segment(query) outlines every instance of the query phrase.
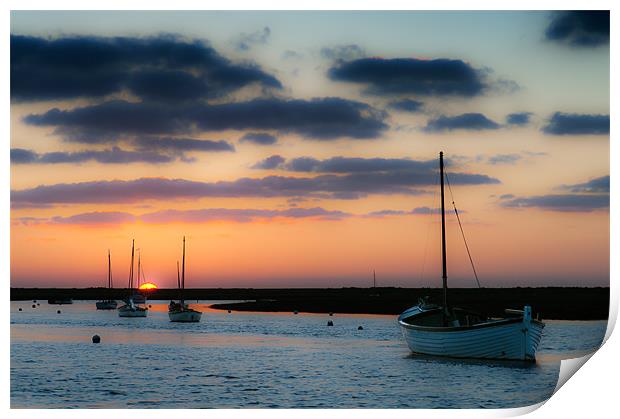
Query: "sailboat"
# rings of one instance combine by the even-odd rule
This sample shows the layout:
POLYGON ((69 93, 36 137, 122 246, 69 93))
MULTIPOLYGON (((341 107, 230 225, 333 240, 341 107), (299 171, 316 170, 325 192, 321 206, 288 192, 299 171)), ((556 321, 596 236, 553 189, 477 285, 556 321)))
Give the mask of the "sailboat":
POLYGON ((129 292, 128 297, 125 301, 125 305, 122 306, 118 309, 119 317, 146 317, 148 312, 148 308, 139 306, 134 302, 133 297, 134 291, 133 287, 134 277, 134 242, 132 239, 132 245, 131 262, 129 278, 129 292))
MULTIPOLYGON (((100 301, 96 301, 96 308, 99 310, 112 310, 117 308, 117 301, 108 299, 100 301)), ((112 284, 111 261, 110 251, 108 249, 108 290, 113 288, 112 284)))
POLYGON ((179 303, 172 301, 169 305, 169 318, 171 322, 199 322, 201 318, 202 313, 189 307, 185 302, 183 293, 185 286, 185 237, 183 237, 183 246, 182 269, 182 275, 179 275, 178 261, 177 264, 177 281, 180 294, 179 303))
MULTIPOLYGON (((141 280, 141 272, 142 274, 142 279, 145 279, 143 268, 141 264, 141 249, 137 249, 138 255, 137 278, 136 289, 140 290, 141 280)), ((135 304, 146 304, 146 297, 138 291, 132 295, 132 299, 135 304)))
MULTIPOLYGON (((448 301, 444 193, 444 172, 443 151, 439 156, 441 195, 442 276, 443 282, 443 305, 431 304, 421 299, 418 304, 404 311, 397 319, 404 337, 412 353, 460 358, 496 359, 534 361, 537 348, 541 339, 544 323, 532 317, 532 308, 527 305, 521 310, 507 310, 508 318, 491 319, 474 312, 449 306, 448 301)), ((455 206, 455 212, 458 218, 458 213, 455 206)))

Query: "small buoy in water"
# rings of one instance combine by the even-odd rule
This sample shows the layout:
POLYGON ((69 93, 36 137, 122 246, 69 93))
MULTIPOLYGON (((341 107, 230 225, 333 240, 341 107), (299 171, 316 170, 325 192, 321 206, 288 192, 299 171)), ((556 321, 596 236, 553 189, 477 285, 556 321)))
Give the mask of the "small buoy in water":
POLYGON ((231 310, 228 310, 228 313, 231 313, 231 310))
POLYGON ((101 338, 100 337, 99 335, 94 335, 92 338, 92 342, 95 343, 100 343, 101 338))
POLYGON ((33 303, 36 303, 37 301, 38 300, 33 300, 33 303))
POLYGON ((363 330, 363 328, 360 324, 360 326, 358 326, 358 330, 363 330))
POLYGON ((153 307, 149 304, 148 307, 151 308, 153 307))
POLYGON ((61 314, 61 311, 59 310, 57 310, 57 314, 61 314))
POLYGON ((293 314, 297 315, 298 314, 298 310, 294 310, 293 314))
POLYGON ((34 304, 33 303, 32 308, 36 308, 36 305, 34 304))
POLYGON ((333 312, 331 312, 330 311, 329 316, 333 316, 333 312))
POLYGON ((19 308, 18 311, 22 311, 22 308, 19 308))
POLYGON ((38 306, 40 306, 40 303, 35 304, 38 306))
POLYGON ((333 326, 333 324, 334 326, 333 321, 332 322, 331 320, 327 322, 327 326, 333 326))

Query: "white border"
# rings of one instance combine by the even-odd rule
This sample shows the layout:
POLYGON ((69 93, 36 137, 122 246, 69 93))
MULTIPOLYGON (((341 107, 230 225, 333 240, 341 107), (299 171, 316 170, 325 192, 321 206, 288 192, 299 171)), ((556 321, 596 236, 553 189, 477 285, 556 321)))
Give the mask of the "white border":
MULTIPOLYGON (((276 418, 289 419, 293 415, 300 419, 313 418, 319 415, 344 418, 353 414, 359 417, 372 417, 381 414, 405 418, 410 416, 476 418, 514 416, 534 411, 531 416, 541 418, 557 418, 609 417, 611 412, 617 411, 616 392, 619 368, 616 355, 620 345, 616 334, 609 336, 617 317, 618 299, 618 268, 612 257, 611 276, 611 308, 607 342, 578 373, 576 378, 570 380, 541 408, 536 410, 539 405, 521 409, 485 410, 369 410, 219 410, 207 412, 210 417, 226 419, 240 416, 258 418, 276 418)), ((471 0, 467 2, 439 0, 423 2, 396 0, 368 1, 338 0, 305 0, 289 1, 263 0, 259 3, 245 0, 228 0, 224 2, 177 0, 173 2, 149 1, 92 0, 87 3, 76 1, 56 0, 53 5, 56 10, 132 10, 148 8, 160 10, 196 10, 200 9, 227 10, 406 10, 541 10, 564 9, 612 9, 612 27, 611 72, 611 114, 615 115, 618 90, 615 77, 618 67, 617 53, 618 37, 616 13, 620 10, 613 1, 538 0, 506 1, 471 0)), ((9 144, 10 134, 9 84, 9 52, 10 10, 49 10, 52 4, 43 0, 4 1, 5 7, 2 44, 4 63, 2 67, 3 81, 4 136, 0 153, 1 162, 0 181, 2 219, 0 223, 0 268, 7 296, 10 288, 9 252, 10 246, 9 223, 9 193, 10 183, 9 144)), ((620 255, 618 244, 618 188, 616 184, 619 159, 618 146, 612 138, 610 142, 612 187, 611 200, 611 255, 620 255)), ((166 410, 149 411, 119 410, 112 412, 105 410, 91 410, 87 414, 93 417, 124 416, 158 418, 181 415, 188 418, 205 416, 203 412, 188 410, 170 412, 166 410)), ((16 417, 83 417, 85 411, 30 410, 13 410, 8 413, 16 417)), ((10 349, 7 338, 2 348, 5 375, 2 381, 2 400, 4 409, 9 410, 10 374, 10 349)), ((8 303, 5 307, 2 329, 5 338, 10 336, 8 303)), ((612 135, 618 131, 618 124, 613 117, 610 122, 612 135)))

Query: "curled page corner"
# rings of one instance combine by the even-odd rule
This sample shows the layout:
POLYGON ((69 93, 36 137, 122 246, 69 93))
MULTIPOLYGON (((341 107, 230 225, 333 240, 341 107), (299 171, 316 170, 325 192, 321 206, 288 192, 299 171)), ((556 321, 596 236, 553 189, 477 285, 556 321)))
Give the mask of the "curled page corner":
POLYGON ((559 374, 558 381, 553 392, 553 395, 582 367, 596 352, 596 350, 592 352, 581 357, 566 359, 562 360, 561 362, 559 374))
POLYGON ((610 305, 606 331, 603 340, 599 346, 591 352, 580 357, 562 360, 560 366, 560 370, 557 384, 553 392, 555 394, 579 369, 604 345, 610 337, 615 327, 617 318, 618 308, 618 304, 613 303, 614 300, 613 293, 610 297, 610 305))

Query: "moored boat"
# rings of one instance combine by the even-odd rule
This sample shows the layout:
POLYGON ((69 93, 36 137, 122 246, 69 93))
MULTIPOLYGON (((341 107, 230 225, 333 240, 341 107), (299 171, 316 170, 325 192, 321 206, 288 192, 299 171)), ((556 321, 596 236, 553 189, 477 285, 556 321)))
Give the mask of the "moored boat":
MULTIPOLYGON (((532 307, 525 305, 522 310, 506 310, 508 317, 499 319, 494 318, 490 319, 483 315, 472 311, 448 306, 444 192, 444 172, 443 153, 440 154, 441 217, 442 253, 443 305, 430 304, 425 300, 420 300, 418 304, 404 311, 397 320, 408 346, 412 352, 420 354, 461 358, 500 359, 512 360, 535 361, 536 351, 541 339, 544 323, 532 317, 532 307)), ((460 227, 460 220, 455 206, 455 213, 460 227)), ((470 260, 469 248, 466 247, 470 260)), ((474 274, 478 279, 474 268, 474 274)))
POLYGON ((179 302, 170 301, 168 313, 170 321, 173 322, 200 322, 202 314, 201 312, 191 308, 185 303, 183 294, 185 283, 185 237, 183 237, 183 247, 182 270, 182 275, 179 275, 179 267, 177 261, 177 281, 180 294, 179 302))
POLYGON ((70 298, 52 298, 54 299, 49 299, 47 300, 48 304, 60 305, 69 304, 73 304, 73 300, 70 298))
MULTIPOLYGON (((117 301, 110 299, 104 299, 96 302, 96 308, 99 310, 112 310, 117 308, 117 301)), ((109 249, 108 251, 108 290, 113 288, 112 282, 111 263, 111 257, 109 249)))
POLYGON ((146 317, 148 312, 148 308, 138 306, 136 302, 132 298, 135 291, 134 288, 134 242, 132 239, 132 247, 131 262, 129 278, 129 296, 125 301, 124 305, 118 308, 119 317, 146 317))

